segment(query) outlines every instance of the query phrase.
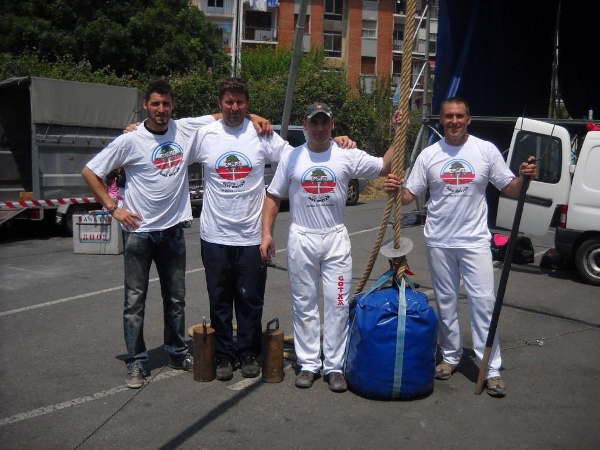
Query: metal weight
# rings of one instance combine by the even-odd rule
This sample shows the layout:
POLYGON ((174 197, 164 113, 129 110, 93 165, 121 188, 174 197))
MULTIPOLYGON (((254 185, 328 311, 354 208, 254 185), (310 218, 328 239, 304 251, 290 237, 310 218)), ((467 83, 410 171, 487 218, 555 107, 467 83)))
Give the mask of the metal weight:
POLYGON ((279 330, 279 319, 275 318, 267 323, 266 329, 263 331, 262 340, 262 378, 264 382, 273 383, 281 382, 284 377, 283 366, 284 356, 283 358, 284 335, 283 330, 279 330), (270 327, 275 323, 275 329, 270 327))
POLYGON ((198 325, 193 328, 194 356, 194 381, 205 382, 212 381, 216 376, 215 350, 214 346, 215 330, 207 325, 205 320, 202 325, 198 325))

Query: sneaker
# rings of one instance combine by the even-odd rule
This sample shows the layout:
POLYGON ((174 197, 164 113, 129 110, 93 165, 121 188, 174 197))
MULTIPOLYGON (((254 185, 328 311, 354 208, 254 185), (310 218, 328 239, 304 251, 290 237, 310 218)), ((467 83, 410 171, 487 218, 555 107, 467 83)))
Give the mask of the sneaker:
POLYGON ((233 367, 231 361, 225 359, 221 359, 217 361, 216 375, 216 379, 222 381, 227 381, 233 379, 233 367))
POLYGON ((495 397, 504 397, 506 393, 506 388, 500 377, 491 377, 486 380, 487 392, 490 396, 495 397))
POLYGON ((330 372, 329 374, 328 381, 329 389, 334 392, 338 392, 339 393, 347 391, 347 384, 344 375, 340 372, 330 372))
POLYGON ((169 367, 178 370, 193 371, 194 365, 194 360, 191 354, 187 353, 187 354, 181 357, 175 357, 169 354, 169 358, 168 365, 169 367))
POLYGON ((301 388, 310 388, 313 384, 315 377, 315 373, 311 372, 307 370, 301 370, 298 374, 295 379, 295 386, 301 388))
POLYGON ((242 375, 247 378, 253 378, 258 376, 260 372, 260 367, 254 356, 246 356, 242 358, 241 365, 242 375))
POLYGON ((435 367, 435 379, 442 380, 448 380, 456 370, 457 364, 451 364, 445 361, 444 361, 435 367))
POLYGON ((146 373, 142 367, 136 364, 129 372, 126 378, 126 384, 129 388, 136 389, 141 388, 144 383, 144 377, 146 373))

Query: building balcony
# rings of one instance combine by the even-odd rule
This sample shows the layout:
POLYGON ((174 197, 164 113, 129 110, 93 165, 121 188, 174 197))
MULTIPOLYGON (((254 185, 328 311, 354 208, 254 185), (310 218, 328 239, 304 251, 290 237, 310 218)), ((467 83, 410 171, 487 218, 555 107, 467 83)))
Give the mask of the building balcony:
MULTIPOLYGON (((429 10, 430 18, 434 18, 437 19, 439 14, 439 6, 437 1, 431 0, 429 3, 429 10)), ((425 0, 417 0, 416 5, 416 15, 420 17, 425 13, 425 9, 428 2, 425 0)), ((395 14, 406 17, 406 1, 403 2, 396 2, 395 7, 395 14)))
POLYGON ((200 0, 199 4, 199 8, 207 17, 212 16, 227 17, 231 17, 234 15, 234 11, 236 7, 236 0, 200 0))
POLYGON ((246 42, 247 41, 265 43, 272 43, 276 44, 278 39, 278 27, 270 28, 262 28, 256 27, 244 26, 243 31, 242 40, 246 42))
MULTIPOLYGON (((421 54, 424 55, 427 51, 428 46, 426 40, 422 39, 418 39, 415 41, 415 45, 413 49, 413 53, 421 54)), ((393 52, 396 53, 400 52, 400 53, 404 52, 404 40, 393 40, 393 52)), ((435 53, 435 48, 432 52, 430 48, 430 53, 435 53)))

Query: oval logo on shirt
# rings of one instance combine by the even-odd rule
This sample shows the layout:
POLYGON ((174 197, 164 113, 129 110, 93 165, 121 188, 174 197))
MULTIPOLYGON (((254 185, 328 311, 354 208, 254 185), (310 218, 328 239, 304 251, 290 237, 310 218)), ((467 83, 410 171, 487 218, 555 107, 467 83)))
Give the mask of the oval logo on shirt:
POLYGON ((154 150, 152 154, 152 162, 162 175, 167 177, 172 176, 179 172, 183 159, 183 148, 175 142, 170 141, 161 144, 156 148, 154 150))
POLYGON ((440 175, 441 179, 447 184, 452 185, 457 185, 470 184, 475 179, 475 174, 473 166, 465 160, 456 159, 448 162, 442 169, 440 175))
POLYGON ((229 152, 221 156, 218 160, 217 159, 215 170, 220 177, 231 181, 242 179, 247 177, 252 172, 252 165, 249 159, 244 154, 237 152, 229 152))
POLYGON ((317 166, 311 168, 304 172, 301 179, 301 184, 303 188, 307 193, 315 195, 328 194, 334 191, 337 184, 335 174, 327 167, 321 167, 317 166))

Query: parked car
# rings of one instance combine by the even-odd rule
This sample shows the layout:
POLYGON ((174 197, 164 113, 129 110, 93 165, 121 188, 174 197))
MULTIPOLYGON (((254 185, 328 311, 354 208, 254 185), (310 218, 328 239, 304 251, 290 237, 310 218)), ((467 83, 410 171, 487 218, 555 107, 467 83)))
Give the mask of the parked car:
POLYGON ((194 163, 189 166, 188 171, 188 175, 190 198, 191 205, 193 209, 197 209, 201 208, 202 204, 203 194, 203 169, 201 163, 194 163))
MULTIPOLYGON (((192 208, 197 209, 201 208, 203 196, 203 176, 202 165, 199 163, 190 164, 188 171, 190 198, 192 208)), ((357 205, 360 194, 364 191, 367 185, 367 179, 355 178, 349 181, 346 204, 347 206, 357 205)), ((302 145, 305 141, 303 126, 291 125, 288 129, 287 141, 294 147, 302 145)), ((268 186, 276 170, 277 164, 265 164, 265 186, 268 186)), ((281 125, 274 125, 275 131, 279 133, 281 129, 281 125)))
MULTIPOLYGON (((367 185, 367 179, 354 178, 349 181, 347 196, 346 205, 350 206, 358 204, 360 194, 364 191, 367 185)), ((287 140, 291 145, 295 147, 303 144, 305 141, 304 131, 302 126, 288 125, 287 140)), ((277 164, 265 164, 265 185, 268 186, 276 170, 277 164)), ((278 134, 281 129, 281 125, 273 125, 274 129, 278 134)))

